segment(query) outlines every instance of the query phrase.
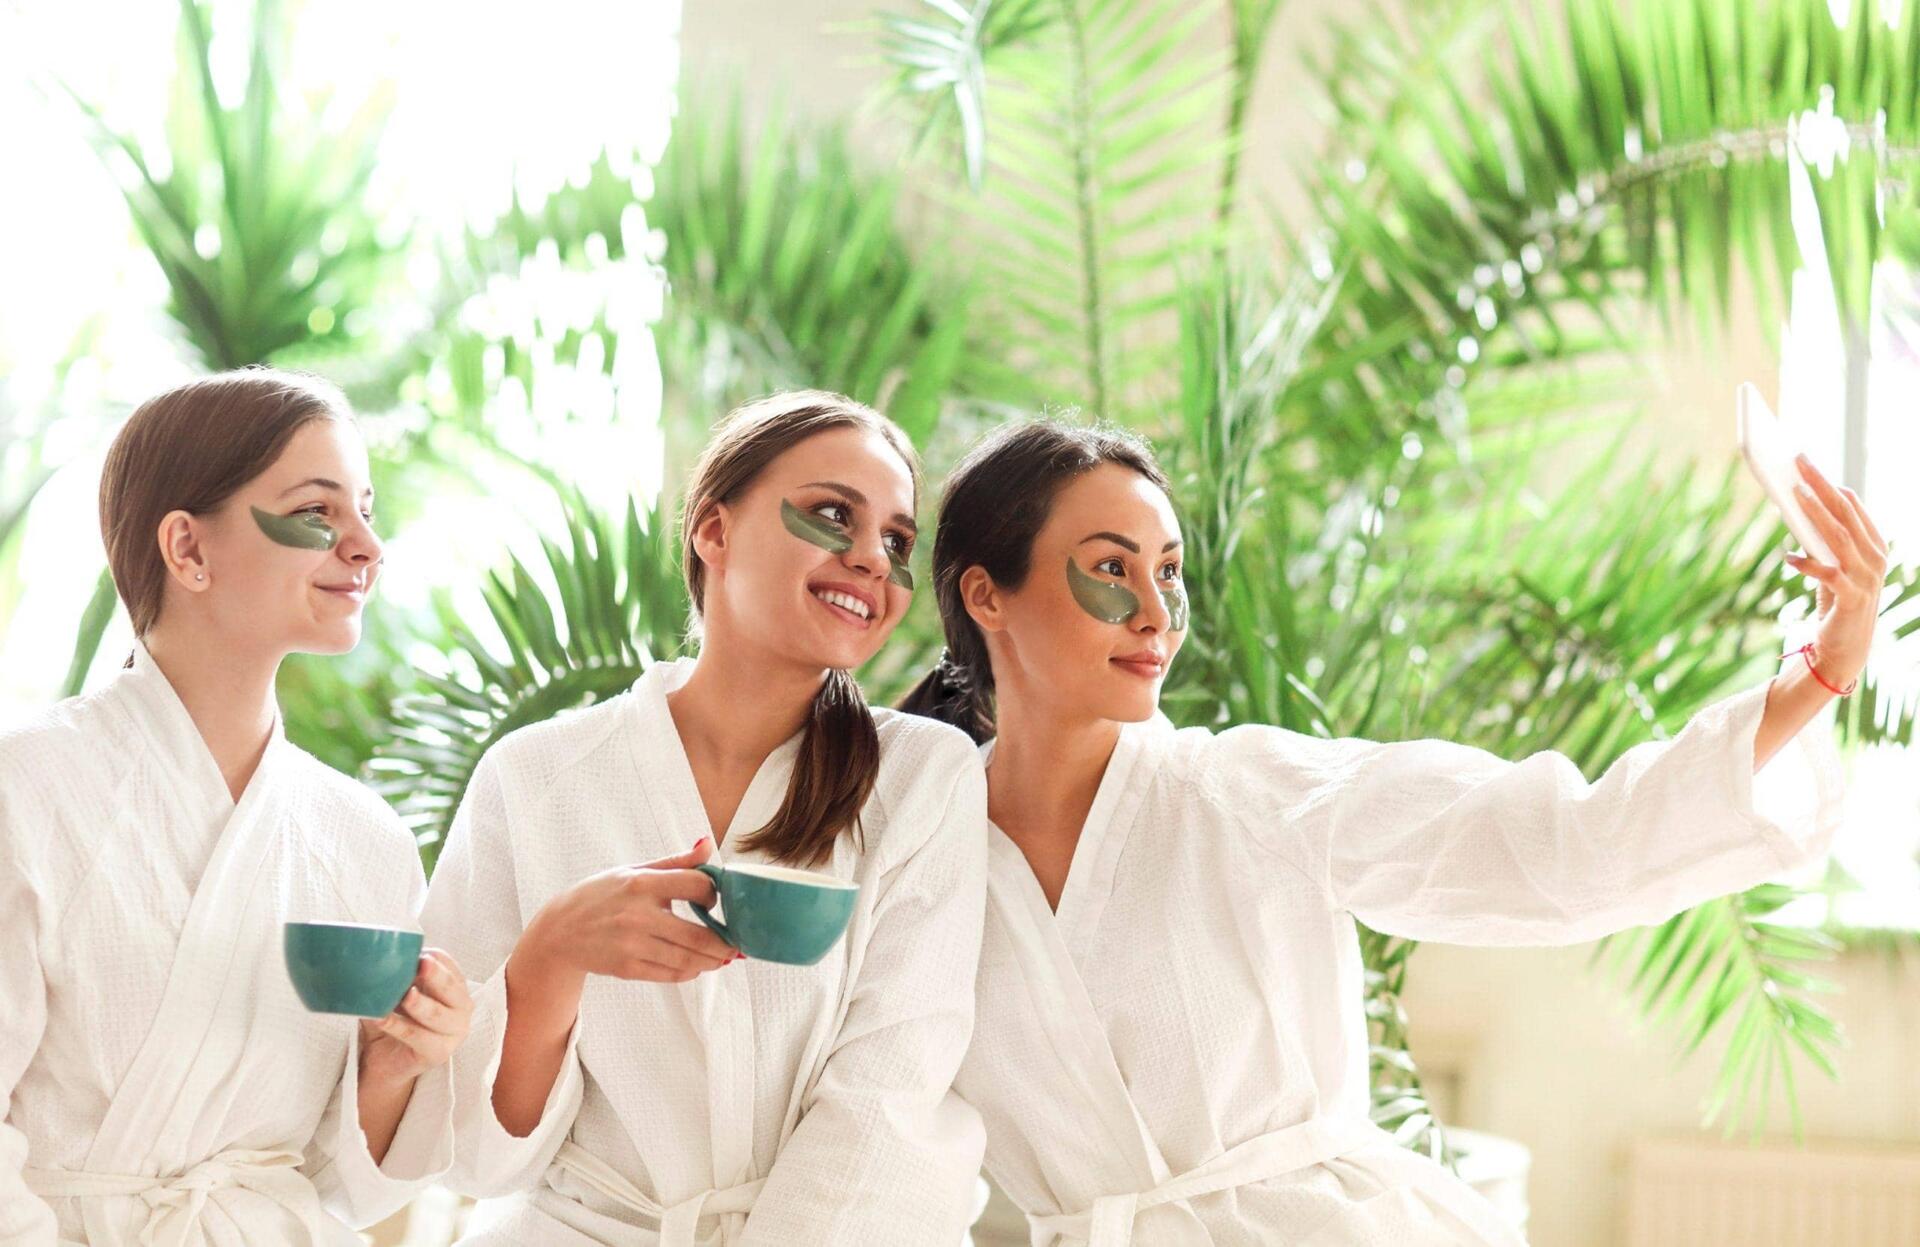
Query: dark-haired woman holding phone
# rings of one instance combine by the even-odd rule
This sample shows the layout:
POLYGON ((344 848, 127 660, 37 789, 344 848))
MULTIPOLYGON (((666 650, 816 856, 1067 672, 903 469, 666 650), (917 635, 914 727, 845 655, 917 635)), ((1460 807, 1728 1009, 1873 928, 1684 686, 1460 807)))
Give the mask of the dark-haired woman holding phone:
POLYGON ((503 1244, 941 1244, 960 1242, 971 1210, 983 1142, 978 1117, 949 1092, 971 1029, 986 866, 982 767, 966 735, 922 718, 867 707, 851 674, 877 652, 910 604, 918 464, 902 432, 878 413, 837 395, 798 391, 747 405, 721 424, 691 476, 682 525, 686 580, 699 618, 699 657, 654 664, 630 690, 590 709, 514 732, 487 751, 466 794, 432 884, 424 925, 483 981, 473 1038, 459 1057, 456 1186, 487 1198, 465 1242, 503 1244), (672 904, 716 902, 704 865, 810 871, 859 888, 845 936, 815 965, 748 959, 672 904))
POLYGON ((426 886, 413 839, 382 799, 286 741, 274 695, 275 674, 287 653, 339 654, 354 647, 381 565, 366 452, 342 395, 319 378, 259 368, 205 377, 142 403, 115 438, 101 475, 100 515, 110 569, 138 639, 126 667, 107 684, 0 735, 0 1102, 0 1243, 27 1244, 357 1245, 356 1228, 384 1217, 451 1163, 449 1056, 465 1035, 472 1006, 460 968, 441 950, 428 948, 397 1011, 375 1022, 305 1011, 281 959, 282 923, 292 920, 412 927, 426 886))
POLYGON ((1821 584, 1818 636, 1770 681, 1701 710, 1675 738, 1635 746, 1591 784, 1565 756, 1543 752, 1515 762, 1452 743, 1328 740, 1261 725, 1175 730, 1157 711, 1159 688, 1190 626, 1179 527, 1163 477, 1145 443, 1117 432, 1038 421, 993 434, 949 476, 935 541, 932 576, 950 652, 903 705, 965 728, 986 746, 991 856, 975 1037, 956 1087, 986 1120, 989 1170, 1030 1219, 1035 1246, 1416 1245, 1519 1242, 1519 1234, 1459 1180, 1370 1125, 1367 1039, 1355 921, 1408 938, 1480 945, 1572 943, 1654 921, 1821 856, 1837 821, 1838 770, 1824 710, 1863 667, 1888 555, 1858 500, 1803 468, 1807 498, 1841 565, 1790 561, 1821 584))

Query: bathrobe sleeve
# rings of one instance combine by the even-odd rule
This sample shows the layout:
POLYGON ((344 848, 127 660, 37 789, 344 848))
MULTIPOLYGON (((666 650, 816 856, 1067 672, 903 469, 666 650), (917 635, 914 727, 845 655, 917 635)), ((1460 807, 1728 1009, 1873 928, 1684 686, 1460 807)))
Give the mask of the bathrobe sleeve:
MULTIPOLYGON (((41 969, 40 943, 42 908, 35 882, 37 871, 24 859, 29 842, 21 813, 7 800, 14 776, 0 769, 0 871, 0 1001, 6 1002, 0 1009, 0 1109, 10 1103, 13 1090, 40 1045, 47 1017, 46 988, 41 969)), ((52 1244, 56 1238, 56 1218, 50 1206, 28 1189, 22 1175, 29 1161, 28 1139, 4 1114, 0 1114, 0 1243, 52 1244)))
MULTIPOLYGON (((358 1120, 360 1029, 357 1019, 352 1025, 342 1075, 307 1151, 307 1170, 325 1209, 353 1228, 366 1227, 392 1214, 449 1170, 453 1160, 453 1079, 450 1062, 419 1075, 386 1153, 376 1165, 358 1120)), ((378 848, 364 859, 365 874, 355 876, 355 885, 375 894, 353 909, 360 921, 411 928, 424 902, 426 884, 412 836, 381 797, 356 785, 350 818, 364 818, 375 831, 378 848)))
POLYGON ((771 1168, 742 1237, 742 1247, 782 1247, 795 1242, 849 1246, 960 1242, 972 1215, 985 1134, 977 1113, 950 1089, 972 1034, 976 969, 984 920, 987 843, 984 776, 975 751, 962 735, 943 728, 933 737, 933 756, 900 768, 923 777, 890 815, 889 834, 920 833, 904 859, 882 867, 874 916, 837 1035, 818 1079, 805 1098, 801 1118, 771 1168))
POLYGON ((457 812, 431 883, 422 922, 429 942, 450 951, 468 977, 476 1004, 469 1036, 454 1058, 455 1112, 455 1163, 446 1184, 478 1199, 530 1188, 542 1176, 571 1129, 582 1099, 583 1073, 577 1050, 581 1027, 577 1018, 558 1074, 536 1128, 524 1138, 511 1135, 497 1118, 491 1101, 507 1022, 505 965, 522 931, 521 906, 510 833, 507 795, 497 745, 479 763, 457 812))
POLYGON ((1628 927, 1657 923, 1692 905, 1749 887, 1823 856, 1840 819, 1841 779, 1830 705, 1756 775, 1754 746, 1769 687, 1763 684, 1701 709, 1676 737, 1632 747, 1591 784, 1564 755, 1544 751, 1513 763, 1470 747, 1430 740, 1395 743, 1319 739, 1264 726, 1236 727, 1214 738, 1204 780, 1248 836, 1320 889, 1331 904, 1379 931, 1412 938, 1472 945, 1564 944, 1590 940, 1628 927))

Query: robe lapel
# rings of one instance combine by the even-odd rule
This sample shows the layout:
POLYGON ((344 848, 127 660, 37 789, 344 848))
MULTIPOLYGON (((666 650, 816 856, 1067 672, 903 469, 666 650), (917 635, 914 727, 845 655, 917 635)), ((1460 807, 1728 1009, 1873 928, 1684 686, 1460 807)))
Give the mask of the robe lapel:
MULTIPOLYGON (((131 1174, 155 1173, 183 1155, 207 1105, 221 1102, 219 1089, 242 1059, 249 1027, 232 1024, 235 1011, 251 1007, 251 1000, 232 1000, 234 993, 250 993, 259 957, 278 956, 279 932, 273 928, 273 889, 259 886, 287 823, 291 750, 277 716, 267 748, 239 803, 233 805, 194 893, 176 947, 159 1010, 93 1141, 85 1167, 91 1171, 131 1174)), ((179 799, 198 808, 228 800, 224 779, 184 707, 142 646, 136 653, 135 668, 124 676, 127 707, 179 779, 179 799)))
POLYGON ((1064 1072, 1102 1132, 1091 1150, 1103 1156, 1117 1157, 1129 1172, 1125 1189, 1148 1189, 1167 1179, 1172 1173, 1141 1120, 1065 938, 1061 922, 1051 910, 1019 847, 997 828, 990 828, 989 902, 1020 957, 1019 987, 1028 994, 1029 1006, 1055 1050, 1057 1069, 1064 1072))
POLYGON ((1076 958, 1086 953, 1112 891, 1118 864, 1142 804, 1142 799, 1157 770, 1165 739, 1160 718, 1146 723, 1124 724, 1078 839, 1057 910, 1057 928, 1076 958))
POLYGON ((1079 970, 1078 957, 1086 955, 1113 886, 1118 863, 1167 744, 1167 722, 1158 716, 1150 723, 1124 725, 1076 845, 1057 913, 1051 909, 1019 846, 996 827, 990 827, 990 902, 1020 955, 1020 983, 1056 1052, 1058 1068, 1066 1072, 1101 1131, 1099 1153, 1120 1158, 1130 1173, 1122 1189, 1145 1190, 1168 1180, 1172 1172, 1140 1115, 1079 970))
MULTIPOLYGON (((722 1189, 745 1182, 751 1175, 755 1085, 754 1023, 750 990, 744 974, 704 973, 682 987, 705 1042, 712 1174, 694 1180, 722 1189)), ((711 831, 691 766, 667 706, 666 696, 692 673, 693 660, 654 664, 635 686, 635 760, 644 779, 650 814, 667 839, 660 855, 685 851, 711 831)), ((739 840, 764 824, 777 812, 789 782, 800 739, 797 734, 770 753, 752 779, 710 861, 722 865, 739 860, 758 861, 761 855, 740 853, 739 840)))

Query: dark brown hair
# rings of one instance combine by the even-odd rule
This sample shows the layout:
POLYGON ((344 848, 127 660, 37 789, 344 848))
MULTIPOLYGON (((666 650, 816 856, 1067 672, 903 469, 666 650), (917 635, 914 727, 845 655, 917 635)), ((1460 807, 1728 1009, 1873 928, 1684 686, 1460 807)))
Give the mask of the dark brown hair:
POLYGON ((1033 543, 1047 520, 1059 490, 1075 478, 1106 462, 1129 468, 1169 493, 1169 484, 1149 445, 1136 435, 1110 426, 1078 426, 1052 418, 1003 426, 969 450, 947 479, 939 511, 932 558, 933 586, 948 646, 939 664, 901 700, 897 708, 958 726, 979 743, 994 736, 994 680, 984 636, 966 610, 959 581, 968 568, 980 565, 998 586, 1016 591, 1029 574, 1033 543))
POLYGON ((175 509, 201 516, 215 511, 278 458, 293 435, 310 421, 326 418, 351 419, 346 400, 333 385, 315 376, 263 367, 251 367, 205 377, 173 388, 140 404, 117 434, 107 454, 100 479, 98 514, 113 582, 129 612, 136 637, 144 637, 159 618, 168 574, 157 540, 160 521, 175 509))
MULTIPOLYGON (((860 812, 873 789, 879 765, 879 743, 873 720, 860 688, 848 670, 830 669, 811 705, 787 793, 771 821, 742 839, 741 848, 768 852, 776 861, 813 866, 826 861, 841 830, 858 832, 860 812)), ((682 546, 685 580, 696 614, 704 608, 705 569, 694 548, 694 532, 714 505, 734 500, 777 456, 817 433, 849 426, 877 431, 901 456, 913 478, 917 504, 919 465, 911 444, 899 428, 875 410, 839 394, 807 389, 776 394, 736 408, 718 427, 690 476, 682 517, 682 546)))

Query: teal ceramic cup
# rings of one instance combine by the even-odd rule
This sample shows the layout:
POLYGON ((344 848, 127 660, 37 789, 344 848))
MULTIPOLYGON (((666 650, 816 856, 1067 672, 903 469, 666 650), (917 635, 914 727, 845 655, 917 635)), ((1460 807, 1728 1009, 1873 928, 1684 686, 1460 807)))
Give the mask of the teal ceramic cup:
POLYGON ((392 1012, 416 977, 423 941, 422 933, 390 928, 341 923, 287 922, 283 928, 283 952, 288 974, 302 1003, 313 1012, 381 1018, 392 1012))
POLYGON ((858 893, 858 886, 825 874, 771 865, 749 864, 721 867, 709 863, 694 867, 712 880, 727 917, 723 923, 700 905, 692 905, 699 918, 721 938, 751 959, 797 965, 818 963, 838 941, 848 925, 858 893))

